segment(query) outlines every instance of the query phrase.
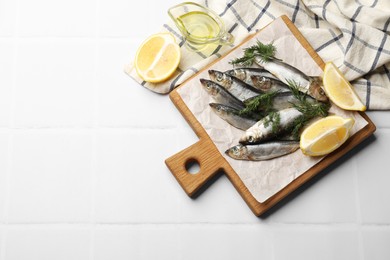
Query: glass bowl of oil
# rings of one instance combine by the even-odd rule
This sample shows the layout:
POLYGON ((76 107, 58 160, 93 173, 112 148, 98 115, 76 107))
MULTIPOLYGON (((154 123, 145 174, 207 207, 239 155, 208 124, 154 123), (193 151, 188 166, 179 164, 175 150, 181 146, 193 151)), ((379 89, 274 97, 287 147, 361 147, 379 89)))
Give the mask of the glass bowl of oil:
POLYGON ((212 10, 199 4, 191 2, 185 2, 171 7, 167 12, 183 36, 185 37, 187 46, 194 51, 199 51, 211 44, 224 45, 232 44, 234 40, 234 37, 226 31, 224 22, 219 16, 219 15, 212 10))

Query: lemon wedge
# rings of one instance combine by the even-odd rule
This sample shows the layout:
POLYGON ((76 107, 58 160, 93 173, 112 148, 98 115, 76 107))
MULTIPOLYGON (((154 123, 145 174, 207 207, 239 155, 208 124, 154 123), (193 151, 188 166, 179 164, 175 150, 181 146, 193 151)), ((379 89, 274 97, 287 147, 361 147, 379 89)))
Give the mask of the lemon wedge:
POLYGON ((180 48, 172 34, 168 33, 158 33, 148 37, 141 45, 138 49, 136 53, 134 65, 139 76, 146 81, 155 83, 167 80, 176 70, 179 64, 181 55, 180 48))
POLYGON ((300 147, 302 151, 305 155, 314 156, 318 156, 325 155, 335 150, 343 144, 348 138, 350 134, 350 130, 354 124, 354 118, 345 118, 338 116, 328 116, 317 121, 310 125, 302 132, 300 142, 300 147))
POLYGON ((325 64, 323 83, 325 91, 331 101, 339 107, 346 110, 365 111, 366 107, 361 101, 355 91, 353 87, 338 68, 331 62, 325 64))

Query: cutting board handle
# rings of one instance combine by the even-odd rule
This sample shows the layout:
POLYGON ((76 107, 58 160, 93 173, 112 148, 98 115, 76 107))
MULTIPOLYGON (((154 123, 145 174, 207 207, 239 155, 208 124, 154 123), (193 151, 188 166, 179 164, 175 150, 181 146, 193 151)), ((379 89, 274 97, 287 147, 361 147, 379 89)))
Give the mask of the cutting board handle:
POLYGON ((203 138, 196 143, 174 155, 165 160, 167 166, 185 191, 190 197, 194 196, 197 192, 203 186, 217 174, 223 167, 225 161, 215 146, 209 138, 203 138), (188 166, 192 163, 199 163, 199 171, 195 174, 188 172, 188 166))

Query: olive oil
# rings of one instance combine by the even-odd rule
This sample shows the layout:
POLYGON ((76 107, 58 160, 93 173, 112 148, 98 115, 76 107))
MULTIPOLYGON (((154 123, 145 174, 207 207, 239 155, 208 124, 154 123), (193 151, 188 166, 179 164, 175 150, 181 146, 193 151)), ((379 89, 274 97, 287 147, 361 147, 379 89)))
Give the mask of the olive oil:
POLYGON ((202 42, 207 41, 207 39, 213 39, 219 37, 221 30, 219 23, 212 17, 208 14, 204 12, 200 11, 192 11, 179 16, 177 19, 180 25, 184 31, 188 34, 187 37, 192 41, 201 43, 202 42))

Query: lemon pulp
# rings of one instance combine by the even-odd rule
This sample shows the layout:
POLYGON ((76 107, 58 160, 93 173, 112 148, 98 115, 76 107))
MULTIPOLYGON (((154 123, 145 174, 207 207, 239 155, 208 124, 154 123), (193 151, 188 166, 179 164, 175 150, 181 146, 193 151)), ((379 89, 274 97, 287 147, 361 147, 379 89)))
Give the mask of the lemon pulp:
POLYGON ((168 33, 159 33, 151 36, 142 43, 137 52, 135 59, 135 67, 137 72, 142 79, 148 82, 158 83, 168 79, 175 71, 179 64, 181 55, 179 45, 175 41, 174 37, 168 33))
POLYGON ((350 130, 354 123, 354 118, 343 118, 339 116, 328 116, 328 117, 320 119, 307 127, 303 132, 301 136, 300 146, 303 153, 307 155, 314 156, 318 156, 327 154, 333 151, 342 145, 348 138, 350 134, 350 130))

